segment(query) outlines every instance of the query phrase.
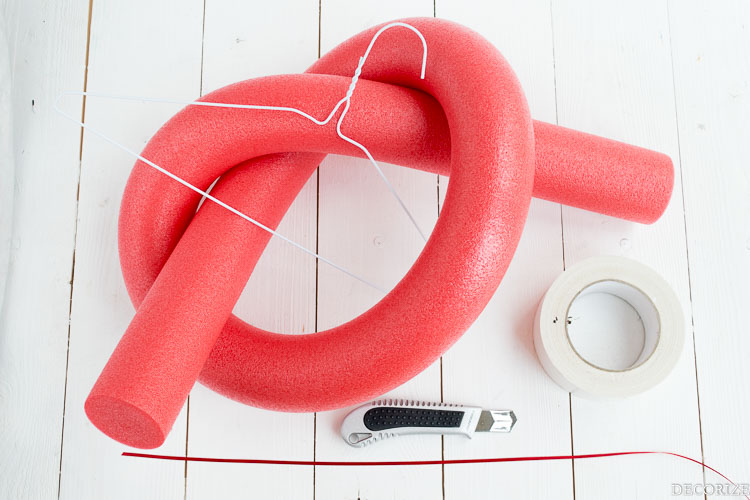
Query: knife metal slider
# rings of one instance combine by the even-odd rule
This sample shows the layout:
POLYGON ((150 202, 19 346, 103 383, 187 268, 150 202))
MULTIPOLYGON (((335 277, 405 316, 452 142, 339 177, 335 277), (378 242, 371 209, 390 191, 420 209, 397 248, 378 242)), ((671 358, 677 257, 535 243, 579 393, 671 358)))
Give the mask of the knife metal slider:
POLYGON ((341 431, 343 439, 351 446, 362 447, 379 440, 400 435, 415 434, 461 434, 471 438, 475 432, 510 432, 517 420, 513 410, 485 410, 481 408, 442 403, 435 403, 398 399, 385 399, 375 401, 359 407, 349 413, 342 424, 341 431))

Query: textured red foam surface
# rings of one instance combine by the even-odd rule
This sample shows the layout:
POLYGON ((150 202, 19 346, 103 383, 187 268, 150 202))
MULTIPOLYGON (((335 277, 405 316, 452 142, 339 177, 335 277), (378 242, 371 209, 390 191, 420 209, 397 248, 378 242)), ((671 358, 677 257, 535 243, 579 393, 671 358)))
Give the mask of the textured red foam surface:
MULTIPOLYGON (((537 196, 644 222, 656 220, 668 202, 672 183, 672 164, 665 155, 530 120, 523 94, 510 68, 494 47, 476 34, 456 24, 432 19, 411 19, 428 41, 427 79, 419 80, 421 45, 413 33, 397 28, 383 33, 367 62, 342 130, 367 146, 377 159, 451 175, 444 208, 424 251, 402 281, 377 305, 351 322, 324 332, 294 337, 262 331, 232 316, 230 312, 271 235, 210 202, 194 214, 200 197, 140 162, 134 167, 123 199, 120 220, 120 256, 128 290, 138 311, 86 401, 87 416, 103 432, 128 445, 147 448, 161 445, 196 379, 229 397, 256 406, 289 411, 322 410, 352 404, 381 394, 420 372, 457 340, 483 309, 502 278, 520 237, 533 187, 537 196), (533 134, 537 135, 535 163, 533 134)), ((212 194, 271 227, 276 227, 300 189, 327 152, 361 156, 360 152, 336 136, 334 126, 318 127, 296 115, 276 112, 193 107, 181 111, 152 138, 142 155, 204 189, 223 173, 212 194)), ((323 118, 345 93, 357 62, 374 33, 376 27, 345 42, 316 63, 308 74, 262 78, 231 85, 204 97, 208 101, 293 106, 323 118)))

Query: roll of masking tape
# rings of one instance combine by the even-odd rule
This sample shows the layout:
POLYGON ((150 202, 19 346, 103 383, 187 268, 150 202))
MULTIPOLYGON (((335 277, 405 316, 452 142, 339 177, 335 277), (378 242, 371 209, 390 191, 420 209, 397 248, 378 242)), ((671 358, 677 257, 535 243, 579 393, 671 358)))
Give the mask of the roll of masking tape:
POLYGON ((617 257, 596 257, 584 261, 569 268, 556 279, 543 298, 536 313, 534 328, 534 343, 537 354, 545 370, 555 382, 571 393, 592 398, 612 398, 629 396, 643 392, 661 382, 671 371, 680 357, 684 342, 684 321, 682 309, 674 292, 662 277, 649 268, 633 260, 617 257), (589 359, 585 359, 576 348, 577 343, 572 340, 572 324, 586 315, 596 317, 602 314, 590 299, 595 294, 618 298, 631 308, 642 326, 643 340, 640 352, 629 366, 616 368, 599 366, 589 359), (570 316, 575 308, 575 317, 570 316))

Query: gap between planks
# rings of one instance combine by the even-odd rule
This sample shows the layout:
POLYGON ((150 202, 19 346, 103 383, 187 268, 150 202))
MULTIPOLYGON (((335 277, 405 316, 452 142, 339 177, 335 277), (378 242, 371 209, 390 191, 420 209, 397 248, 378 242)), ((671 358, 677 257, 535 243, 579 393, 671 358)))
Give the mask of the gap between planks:
MULTIPOLYGON (((554 0, 550 0, 549 6, 550 14, 550 31, 551 39, 553 88, 554 96, 555 120, 555 124, 559 126, 559 118, 556 69, 555 38, 554 29, 554 11, 553 4, 554 0)), ((565 245, 564 228, 563 205, 559 204, 560 217, 562 270, 564 272, 566 268, 565 245)), ((570 450, 571 456, 575 455, 573 431, 572 394, 568 392, 569 418, 570 450)), ((571 470, 572 498, 575 500, 576 496, 575 459, 571 459, 571 470)))
MULTIPOLYGON (((68 321, 66 349, 65 374, 63 396, 63 404, 61 422, 60 459, 59 459, 57 496, 59 500, 61 493, 64 434, 66 408, 70 344, 72 308, 75 275, 76 247, 78 232, 78 217, 80 193, 84 131, 82 126, 80 133, 78 171, 77 181, 73 241, 73 247, 71 263, 70 286, 68 321)), ((87 16, 86 41, 84 61, 83 92, 87 91, 92 18, 93 0, 89 0, 87 16)), ((85 94, 82 98, 81 113, 81 122, 85 124, 86 100, 85 94)))
MULTIPOLYGON (((678 156, 677 161, 680 174, 680 188, 682 199, 683 221, 685 240, 686 264, 687 270, 688 292, 690 307, 690 325, 693 351, 698 417, 699 436, 701 455, 701 462, 705 465, 705 459, 702 429, 702 421, 700 401, 700 394, 697 355, 695 339, 695 330, 693 306, 692 280, 690 269, 690 260, 685 198, 684 181, 682 163, 682 149, 680 139, 680 135, 678 109, 674 64, 674 55, 671 23, 672 25, 669 6, 670 0, 665 0, 669 45, 670 64, 671 68, 673 97, 675 116, 674 124, 676 131, 677 153, 678 156)), ((706 484, 706 466, 701 464, 703 484, 706 484)), ((707 496, 704 492, 704 499, 707 500, 707 496)))
MULTIPOLYGON (((203 97, 203 80, 204 66, 205 44, 205 31, 206 9, 206 4, 207 0, 203 0, 201 31, 201 44, 200 67, 199 90, 199 96, 203 97)), ((185 457, 189 457, 189 453, 190 403, 190 396, 189 393, 186 402, 186 421, 185 444, 185 457)), ((185 459, 184 466, 184 490, 183 494, 184 500, 187 500, 188 476, 188 461, 185 459)))

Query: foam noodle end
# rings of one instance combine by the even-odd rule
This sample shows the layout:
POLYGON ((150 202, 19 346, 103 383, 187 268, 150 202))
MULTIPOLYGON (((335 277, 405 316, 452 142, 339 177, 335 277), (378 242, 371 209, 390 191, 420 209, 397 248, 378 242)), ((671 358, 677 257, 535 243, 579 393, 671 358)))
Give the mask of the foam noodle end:
POLYGON ((161 446, 165 440, 167 434, 148 413, 125 401, 108 396, 92 395, 85 401, 85 412, 91 422, 102 432, 113 439, 128 446, 144 449, 152 449, 161 446))

